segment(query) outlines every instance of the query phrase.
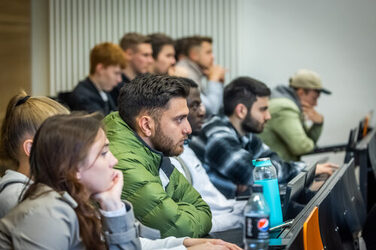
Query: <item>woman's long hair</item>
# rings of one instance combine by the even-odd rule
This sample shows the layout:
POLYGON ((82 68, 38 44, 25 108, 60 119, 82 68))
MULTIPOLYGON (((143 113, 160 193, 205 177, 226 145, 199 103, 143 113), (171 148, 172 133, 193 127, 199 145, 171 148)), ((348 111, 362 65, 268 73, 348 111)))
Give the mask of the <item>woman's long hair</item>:
POLYGON ((78 218, 81 238, 87 249, 107 249, 102 239, 100 218, 97 210, 94 206, 85 187, 81 184, 77 178, 78 168, 80 164, 84 164, 90 148, 94 142, 99 130, 102 126, 100 120, 102 117, 98 114, 91 115, 73 114, 71 115, 59 115, 48 118, 41 126, 35 135, 30 157, 31 178, 34 182, 25 193, 24 199, 32 199, 37 198, 36 194, 40 183, 50 187, 54 190, 60 193, 67 191, 74 199, 78 205, 75 209, 78 218))
POLYGON ((23 90, 20 93, 12 97, 8 104, 5 117, 2 123, 0 135, 0 159, 1 163, 0 172, 1 177, 7 169, 17 170, 19 163, 18 159, 20 146, 25 139, 25 135, 33 137, 39 127, 45 119, 53 115, 60 114, 68 114, 69 112, 65 107, 50 98, 41 96, 39 97, 30 97, 23 90))

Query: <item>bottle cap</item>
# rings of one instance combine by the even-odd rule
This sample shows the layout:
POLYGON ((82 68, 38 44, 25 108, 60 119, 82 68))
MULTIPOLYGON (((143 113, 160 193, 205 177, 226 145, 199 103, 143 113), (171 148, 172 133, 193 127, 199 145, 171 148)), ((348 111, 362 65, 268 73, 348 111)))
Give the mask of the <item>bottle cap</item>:
POLYGON ((252 162, 255 167, 268 166, 272 165, 270 159, 271 158, 258 158, 260 159, 252 160, 252 162))
POLYGON ((262 193, 263 191, 263 186, 259 184, 253 184, 252 189, 253 193, 262 193))

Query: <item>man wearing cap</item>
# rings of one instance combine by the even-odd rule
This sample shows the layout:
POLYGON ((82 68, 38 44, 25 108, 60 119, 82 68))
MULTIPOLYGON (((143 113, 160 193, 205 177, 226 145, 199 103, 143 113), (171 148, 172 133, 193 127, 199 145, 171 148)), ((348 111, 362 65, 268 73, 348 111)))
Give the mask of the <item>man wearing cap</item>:
POLYGON ((285 86, 281 85, 276 87, 272 92, 271 99, 269 103, 269 109, 272 118, 266 125, 263 132, 260 137, 272 150, 277 152, 284 160, 291 160, 296 161, 300 159, 300 156, 313 150, 318 139, 321 134, 324 120, 323 115, 319 114, 315 109, 320 93, 331 94, 331 92, 323 88, 321 80, 318 74, 309 70, 301 69, 292 76, 289 81, 289 86, 285 86), (310 122, 311 126, 307 126, 310 122))

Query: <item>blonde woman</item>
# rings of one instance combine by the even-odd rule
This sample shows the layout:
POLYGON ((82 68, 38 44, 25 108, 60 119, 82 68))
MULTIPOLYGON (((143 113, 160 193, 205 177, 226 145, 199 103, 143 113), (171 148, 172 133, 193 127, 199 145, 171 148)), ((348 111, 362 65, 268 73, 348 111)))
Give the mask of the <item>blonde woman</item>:
POLYGON ((34 135, 39 127, 46 118, 58 114, 68 114, 69 112, 65 107, 53 100, 47 97, 30 97, 25 92, 21 92, 13 97, 8 104, 5 117, 1 126, 0 143, 0 158, 1 162, 0 171, 0 203, 0 218, 4 216, 7 212, 17 204, 22 190, 29 179, 30 166, 29 165, 29 157, 34 135))

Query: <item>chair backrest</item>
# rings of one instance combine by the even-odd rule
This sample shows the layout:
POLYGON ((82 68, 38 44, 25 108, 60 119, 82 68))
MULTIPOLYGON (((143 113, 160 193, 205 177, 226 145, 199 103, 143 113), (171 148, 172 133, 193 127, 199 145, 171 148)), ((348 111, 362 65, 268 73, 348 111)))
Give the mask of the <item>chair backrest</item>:
POLYGON ((304 250, 320 250, 324 249, 321 236, 320 232, 319 219, 319 211, 318 207, 315 207, 305 222, 303 226, 303 236, 304 250))
POLYGON ((368 154, 370 162, 370 164, 372 168, 375 178, 376 176, 376 135, 374 135, 370 141, 368 145, 368 154))
POLYGON ((71 110, 74 110, 74 97, 72 93, 73 92, 59 92, 57 97, 57 101, 71 110))

